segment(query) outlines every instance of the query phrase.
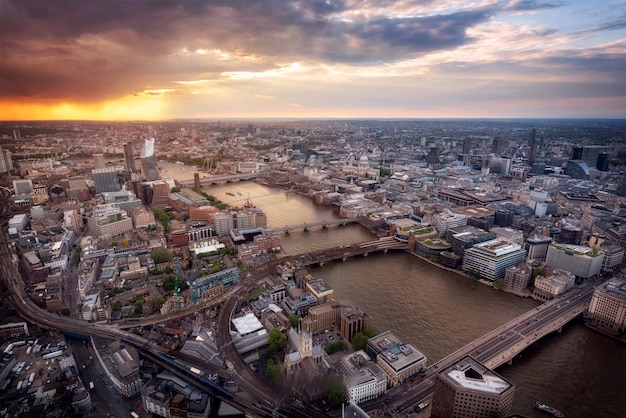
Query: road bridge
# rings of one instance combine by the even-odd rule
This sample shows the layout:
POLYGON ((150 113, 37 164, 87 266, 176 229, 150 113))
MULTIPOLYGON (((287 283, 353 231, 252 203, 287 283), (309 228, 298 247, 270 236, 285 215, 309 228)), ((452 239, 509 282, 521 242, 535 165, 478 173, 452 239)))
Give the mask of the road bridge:
MULTIPOLYGON (((248 173, 244 174, 232 174, 216 176, 206 177, 201 177, 200 182, 201 186, 205 186, 213 184, 221 184, 231 182, 235 182, 245 180, 251 180, 259 177, 259 173, 248 173)), ((195 180, 185 180, 178 183, 192 188, 195 184, 195 180)))
MULTIPOLYGON (((600 283, 601 279, 594 279, 574 289, 523 314, 475 340, 428 367, 424 375, 424 381, 432 381, 437 372, 446 368, 468 355, 474 358, 490 369, 494 369, 505 363, 511 364, 514 357, 538 340, 555 331, 560 332, 563 326, 583 313, 588 307, 596 285, 600 283)), ((394 392, 402 391, 402 396, 392 393, 388 394, 393 404, 398 408, 409 408, 431 396, 434 387, 432 383, 426 386, 413 384, 408 390, 403 384, 394 392)))
POLYGON ((505 363, 510 363, 515 356, 539 339, 555 331, 560 331, 563 326, 580 315, 587 309, 594 290, 593 281, 574 289, 562 296, 547 302, 493 330, 432 365, 433 369, 442 369, 459 360, 466 355, 470 355, 489 368, 493 369, 505 363))
POLYGON ((332 227, 344 226, 350 224, 359 222, 359 218, 352 218, 348 219, 323 220, 318 222, 305 223, 294 225, 287 226, 280 228, 272 228, 273 231, 280 233, 284 233, 288 234, 293 231, 300 230, 308 231, 312 229, 318 229, 316 228, 326 229, 332 227))
POLYGON ((356 244, 350 244, 323 250, 313 251, 312 252, 292 257, 291 259, 295 264, 303 266, 317 264, 322 266, 327 262, 335 260, 339 260, 346 261, 348 258, 360 255, 366 256, 371 253, 378 252, 386 253, 390 250, 408 250, 408 244, 397 240, 393 237, 385 237, 380 239, 356 244))

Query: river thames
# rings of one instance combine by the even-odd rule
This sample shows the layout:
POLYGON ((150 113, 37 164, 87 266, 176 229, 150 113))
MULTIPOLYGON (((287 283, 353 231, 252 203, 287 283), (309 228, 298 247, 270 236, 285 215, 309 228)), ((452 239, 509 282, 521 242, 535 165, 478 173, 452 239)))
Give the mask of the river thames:
MULTIPOLYGON (((431 364, 491 330, 537 306, 538 302, 497 291, 448 271, 440 269, 404 252, 361 256, 344 262, 333 262, 310 270, 313 275, 326 281, 334 290, 334 298, 342 303, 357 306, 371 315, 374 329, 379 332, 390 330, 425 354, 431 364)), ((533 401, 539 400, 564 412, 566 417, 626 417, 626 346, 589 329, 578 319, 565 326, 561 333, 550 334, 527 349, 514 359, 512 365, 501 366, 496 371, 516 386, 513 412, 531 417, 547 416, 531 408, 533 401)), ((240 182, 207 187, 204 191, 233 206, 241 206, 248 198, 267 215, 268 226, 276 228, 337 218, 331 208, 316 205, 306 197, 250 182, 240 182)), ((309 251, 376 239, 359 224, 325 230, 301 231, 282 236, 281 241, 285 252, 291 256, 309 251)), ((193 176, 175 164, 166 165, 173 178, 188 179, 193 176)))

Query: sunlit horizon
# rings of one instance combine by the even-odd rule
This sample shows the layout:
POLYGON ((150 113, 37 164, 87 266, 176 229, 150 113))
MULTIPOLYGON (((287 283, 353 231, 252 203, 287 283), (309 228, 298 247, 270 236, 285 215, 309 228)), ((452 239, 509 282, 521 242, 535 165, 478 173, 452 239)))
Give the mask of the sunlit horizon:
POLYGON ((53 4, 45 0, 3 0, 0 6, 0 120, 167 120, 176 119, 279 118, 626 118, 626 29, 611 2, 574 0, 566 2, 508 0, 419 3, 392 1, 377 5, 346 0, 317 2, 276 0, 269 5, 246 0, 224 5, 194 1, 166 2, 92 2, 78 9, 73 0, 59 0, 53 4))

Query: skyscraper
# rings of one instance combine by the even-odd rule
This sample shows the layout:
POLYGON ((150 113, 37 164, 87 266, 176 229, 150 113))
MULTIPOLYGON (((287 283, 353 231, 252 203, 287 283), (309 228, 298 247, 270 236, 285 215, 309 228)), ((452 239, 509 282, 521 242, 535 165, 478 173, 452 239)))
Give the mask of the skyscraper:
POLYGON ((3 150, 0 146, 0 173, 6 173, 13 169, 13 165, 11 155, 12 155, 10 151, 8 150, 3 150))
POLYGON ((529 136, 528 142, 528 146, 531 146, 532 142, 535 141, 536 141, 536 137, 537 129, 535 128, 533 128, 529 136))
POLYGON ((96 153, 98 154, 93 154, 94 160, 94 168, 97 169, 101 169, 106 167, 106 164, 104 156, 102 153, 96 153))
POLYGON ((159 179, 159 174, 157 166, 157 161, 155 151, 155 143, 154 138, 150 138, 145 140, 141 155, 141 159, 142 167, 143 174, 147 181, 155 181, 159 179))
POLYGON ((471 138, 469 138, 465 137, 463 143, 463 154, 470 154, 472 142, 471 138))
POLYGON ((500 155, 502 151, 502 145, 503 147, 502 139, 499 137, 494 137, 492 143, 491 151, 493 154, 500 155))
POLYGON ((129 171, 133 172, 137 171, 135 165, 135 161, 134 159, 132 143, 128 142, 128 143, 124 144, 124 153, 126 169, 129 171))
POLYGON ((92 171, 96 194, 107 192, 115 192, 121 190, 119 182, 117 176, 117 170, 113 167, 106 168, 95 169, 92 171))
POLYGON ((503 417, 508 416, 511 410, 514 397, 515 386, 471 357, 467 356, 436 374, 435 383, 435 391, 432 410, 432 417, 503 417))

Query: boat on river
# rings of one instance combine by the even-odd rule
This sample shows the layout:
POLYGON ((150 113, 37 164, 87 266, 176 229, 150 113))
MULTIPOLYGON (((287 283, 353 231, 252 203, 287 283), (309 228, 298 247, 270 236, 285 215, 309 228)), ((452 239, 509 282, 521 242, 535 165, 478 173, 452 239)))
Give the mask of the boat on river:
POLYGON ((560 411, 539 401, 535 401, 533 405, 534 408, 547 413, 554 417, 559 418, 563 418, 564 414, 560 411))

